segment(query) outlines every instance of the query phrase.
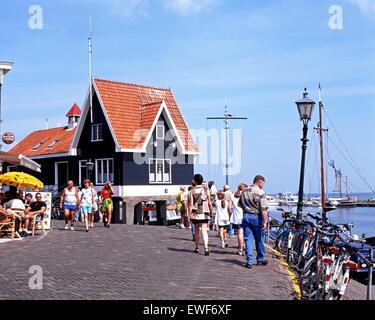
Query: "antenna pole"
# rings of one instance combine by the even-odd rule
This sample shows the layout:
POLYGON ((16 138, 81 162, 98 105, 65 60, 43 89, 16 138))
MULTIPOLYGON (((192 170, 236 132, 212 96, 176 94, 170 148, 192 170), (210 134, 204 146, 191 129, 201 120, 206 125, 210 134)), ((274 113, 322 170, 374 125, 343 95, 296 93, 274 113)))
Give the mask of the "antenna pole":
POLYGON ((92 77, 92 51, 93 53, 92 46, 92 20, 90 15, 90 29, 88 41, 89 51, 89 82, 90 106, 90 110, 91 124, 93 124, 93 117, 92 102, 93 98, 92 85, 93 84, 92 77))
POLYGON ((230 120, 246 120, 249 118, 243 117, 238 117, 232 116, 229 112, 229 108, 227 102, 227 96, 226 94, 225 101, 225 108, 224 117, 207 117, 207 120, 223 120, 225 124, 226 140, 226 146, 225 167, 225 173, 226 171, 225 177, 226 185, 230 185, 229 176, 229 140, 230 128, 229 124, 230 120))

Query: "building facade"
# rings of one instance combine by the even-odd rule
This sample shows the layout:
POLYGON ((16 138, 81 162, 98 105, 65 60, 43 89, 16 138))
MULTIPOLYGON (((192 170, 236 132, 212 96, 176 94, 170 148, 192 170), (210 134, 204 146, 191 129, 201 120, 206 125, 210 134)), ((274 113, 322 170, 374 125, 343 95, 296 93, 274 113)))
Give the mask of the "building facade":
POLYGON ((94 79, 92 105, 88 93, 82 110, 75 104, 67 114, 68 123, 66 127, 34 131, 12 149, 11 153, 22 153, 42 165, 42 173, 37 177, 42 180, 48 190, 53 190, 54 194, 59 194, 70 179, 80 186, 85 178, 90 178, 99 192, 108 179, 113 183, 115 193, 114 202, 114 222, 130 224, 137 222, 141 202, 152 201, 156 202, 159 224, 167 224, 166 207, 167 200, 175 197, 181 185, 190 185, 194 171, 194 159, 199 153, 171 90, 98 79, 94 79), (94 164, 92 170, 88 170, 87 163, 94 164))

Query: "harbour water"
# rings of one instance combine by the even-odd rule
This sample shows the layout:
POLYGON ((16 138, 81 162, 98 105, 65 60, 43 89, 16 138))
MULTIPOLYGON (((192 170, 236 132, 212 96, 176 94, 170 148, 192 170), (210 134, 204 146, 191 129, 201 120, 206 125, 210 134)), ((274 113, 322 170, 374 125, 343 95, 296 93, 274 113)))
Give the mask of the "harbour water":
MULTIPOLYGON (((339 224, 344 223, 353 223, 354 225, 353 233, 358 234, 360 237, 363 233, 370 237, 375 237, 375 207, 357 207, 355 208, 339 208, 335 210, 328 213, 328 217, 331 222, 339 224)), ((352 194, 360 200, 367 200, 375 196, 373 195, 374 194, 360 194, 352 194)), ((275 209, 277 208, 271 208, 270 213, 274 218, 282 220, 280 212, 275 209)), ((320 208, 305 207, 304 210, 306 212, 316 213, 320 211, 320 208)), ((290 211, 295 211, 297 207, 284 207, 285 210, 290 211)))

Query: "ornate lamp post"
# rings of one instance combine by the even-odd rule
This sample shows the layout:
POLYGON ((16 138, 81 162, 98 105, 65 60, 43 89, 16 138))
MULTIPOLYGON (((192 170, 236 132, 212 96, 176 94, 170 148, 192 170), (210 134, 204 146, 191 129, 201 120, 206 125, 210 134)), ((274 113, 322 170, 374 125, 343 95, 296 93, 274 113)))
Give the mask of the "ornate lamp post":
POLYGON ((88 162, 86 162, 86 167, 87 171, 86 176, 87 174, 87 178, 91 180, 92 172, 92 171, 94 168, 94 164, 91 160, 90 158, 88 162))
POLYGON ((296 101, 296 102, 300 117, 300 119, 303 123, 303 130, 302 147, 302 151, 301 168, 300 175, 299 194, 297 212, 297 220, 302 218, 303 205, 304 195, 304 182, 306 153, 308 138, 307 140, 308 128, 308 123, 311 119, 312 114, 314 107, 316 103, 312 100, 308 98, 308 93, 306 87, 303 95, 303 99, 296 101))

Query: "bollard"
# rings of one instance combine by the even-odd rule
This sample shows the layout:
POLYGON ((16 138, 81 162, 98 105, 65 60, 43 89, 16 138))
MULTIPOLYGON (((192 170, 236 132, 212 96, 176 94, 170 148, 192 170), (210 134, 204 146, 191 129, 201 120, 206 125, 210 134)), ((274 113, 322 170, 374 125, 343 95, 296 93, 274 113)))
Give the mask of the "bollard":
POLYGON ((373 249, 372 247, 369 251, 369 264, 368 281, 367 296, 367 300, 372 300, 372 283, 373 269, 374 263, 373 259, 374 257, 373 253, 373 249))

